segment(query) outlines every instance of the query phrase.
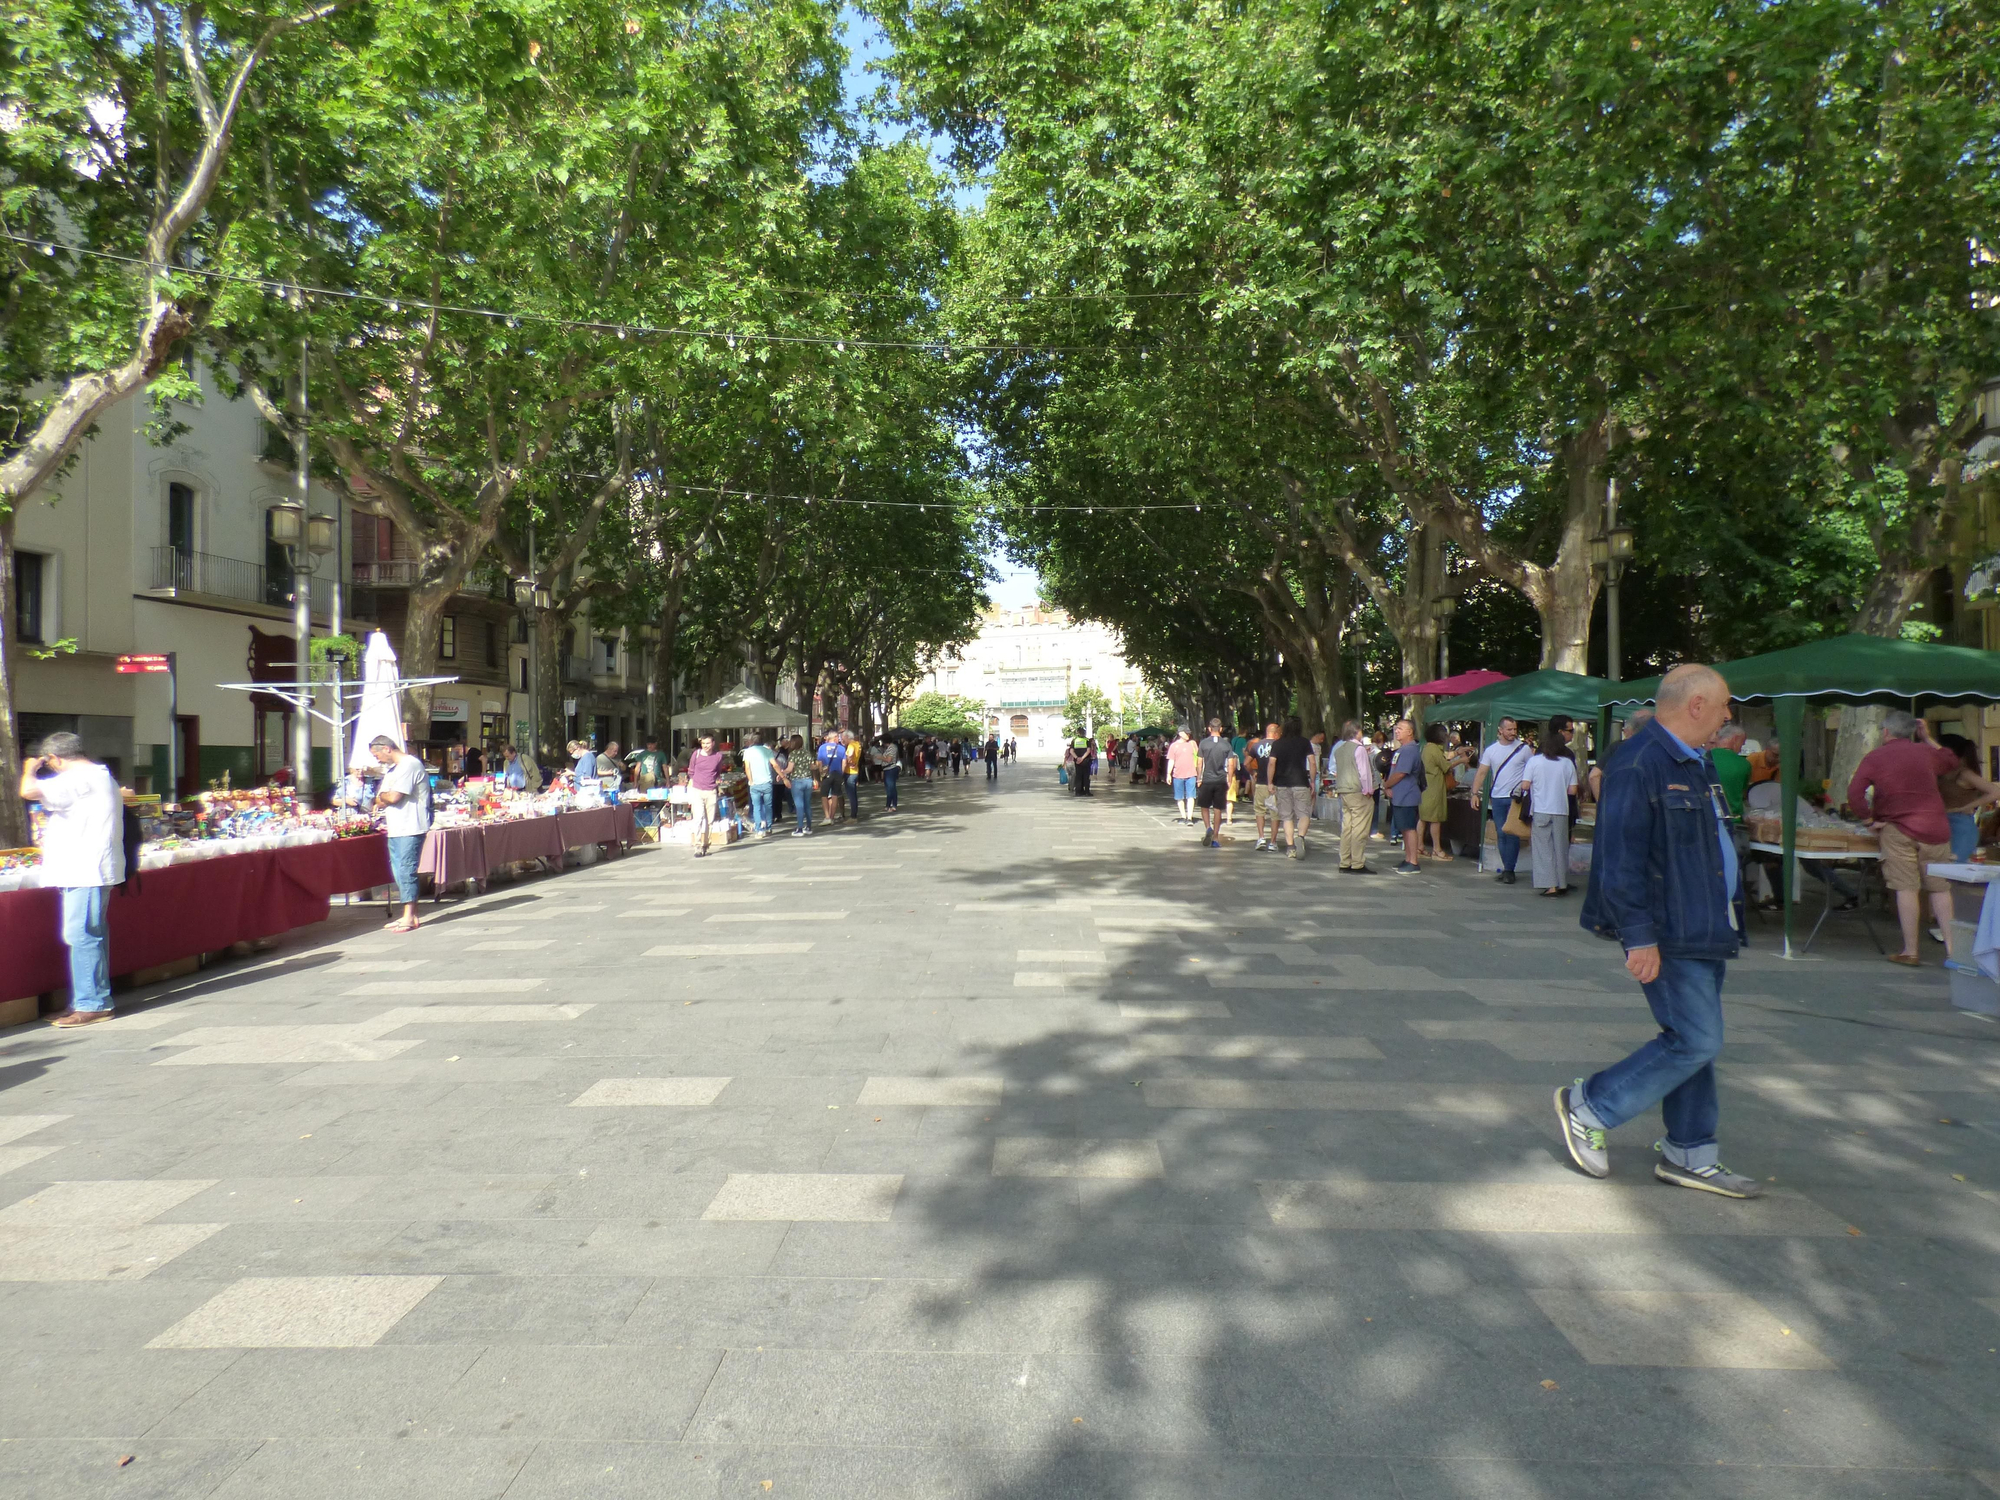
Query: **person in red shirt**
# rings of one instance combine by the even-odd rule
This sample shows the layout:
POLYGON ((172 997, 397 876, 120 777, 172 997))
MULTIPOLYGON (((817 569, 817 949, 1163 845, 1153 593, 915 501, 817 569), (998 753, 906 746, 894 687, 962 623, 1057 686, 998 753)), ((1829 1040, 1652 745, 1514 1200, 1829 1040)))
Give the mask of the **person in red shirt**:
POLYGON ((1953 913, 1948 881, 1929 872, 1928 865, 1950 861, 1950 831, 1938 779, 1960 770, 1958 756, 1930 740, 1927 724, 1906 711, 1894 710, 1884 716, 1882 743, 1862 758, 1847 789, 1847 803, 1851 813, 1864 816, 1880 836, 1884 882, 1895 895, 1904 948, 1889 961, 1908 966, 1919 966, 1920 892, 1928 893, 1936 923, 1949 941, 1953 913))

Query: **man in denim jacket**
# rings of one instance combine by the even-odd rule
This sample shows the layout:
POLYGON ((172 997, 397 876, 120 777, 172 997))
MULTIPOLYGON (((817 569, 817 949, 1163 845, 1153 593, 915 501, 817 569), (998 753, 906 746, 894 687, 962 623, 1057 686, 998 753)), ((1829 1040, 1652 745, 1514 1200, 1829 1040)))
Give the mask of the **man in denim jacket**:
POLYGON ((1666 1128, 1653 1174, 1662 1182, 1739 1199, 1757 1197, 1762 1185, 1721 1166, 1716 1141, 1719 1112, 1714 1066, 1723 1044, 1722 987, 1725 961, 1739 952, 1742 890, 1725 805, 1703 747, 1729 717, 1729 692, 1723 677, 1709 666, 1683 665, 1661 679, 1657 717, 1621 748, 1604 778, 1583 926, 1622 941, 1628 970, 1641 984, 1661 1033, 1623 1061, 1556 1091, 1555 1102, 1568 1151, 1579 1168, 1596 1179, 1610 1175, 1606 1133, 1660 1102, 1666 1128))

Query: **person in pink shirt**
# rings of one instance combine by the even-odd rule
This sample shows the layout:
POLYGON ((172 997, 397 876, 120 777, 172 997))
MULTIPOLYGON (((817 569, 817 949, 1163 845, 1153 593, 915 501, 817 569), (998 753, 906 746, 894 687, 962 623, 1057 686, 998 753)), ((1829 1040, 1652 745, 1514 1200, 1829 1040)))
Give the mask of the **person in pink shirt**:
POLYGON ((1171 779, 1173 796, 1179 810, 1179 821, 1186 824, 1195 822, 1196 770, 1198 748, 1187 728, 1182 726, 1166 755, 1168 773, 1171 779))
POLYGON ((1929 872, 1928 865, 1950 861, 1950 830, 1938 779, 1956 775, 1961 766, 1957 754, 1930 741, 1927 724, 1906 711, 1894 710, 1884 716, 1882 743, 1861 759, 1847 790, 1847 807, 1879 832, 1885 885, 1894 892, 1904 947, 1889 960, 1905 966, 1920 966, 1920 891, 1928 894, 1937 925, 1949 941, 1953 911, 1948 881, 1929 872))
POLYGON ((706 856, 709 830, 716 818, 719 776, 727 758, 725 753, 716 749, 714 736, 705 734, 700 737, 698 749, 690 755, 688 765, 689 784, 694 806, 693 846, 695 858, 706 856))

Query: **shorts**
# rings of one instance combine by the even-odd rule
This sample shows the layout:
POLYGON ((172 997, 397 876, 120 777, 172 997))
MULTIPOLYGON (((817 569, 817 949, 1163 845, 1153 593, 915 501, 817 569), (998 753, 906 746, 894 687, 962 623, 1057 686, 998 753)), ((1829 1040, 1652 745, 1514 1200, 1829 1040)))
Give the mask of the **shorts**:
POLYGON ((1951 857, 1949 843, 1919 843, 1896 825, 1887 825, 1881 830, 1882 871, 1887 888, 1894 891, 1945 893, 1951 888, 1945 878, 1931 874, 1926 867, 1930 864, 1949 862, 1951 857))
POLYGON ((1194 777, 1172 777, 1172 790, 1174 800, 1179 801, 1191 800, 1196 795, 1196 783, 1194 777))
POLYGON ((1197 808, 1220 810, 1226 807, 1228 796, 1228 784, 1225 778, 1202 781, 1194 797, 1197 808))
POLYGON ((1419 821, 1417 805, 1392 805, 1390 809, 1389 829, 1392 836, 1399 836, 1417 829, 1419 821))
POLYGON ((1280 821, 1300 825, 1309 820, 1312 810, 1312 791, 1310 787, 1271 787, 1270 811, 1280 821))
POLYGON ((1273 788, 1261 782, 1255 782, 1253 786, 1252 798, 1253 810, 1259 813, 1266 812, 1273 788))

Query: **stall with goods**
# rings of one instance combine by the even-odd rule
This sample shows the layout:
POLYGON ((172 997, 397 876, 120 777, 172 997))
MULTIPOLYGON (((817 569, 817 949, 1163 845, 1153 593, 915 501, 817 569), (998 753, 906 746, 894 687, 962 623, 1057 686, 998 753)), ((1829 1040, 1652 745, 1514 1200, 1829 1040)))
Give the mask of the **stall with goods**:
MULTIPOLYGON (((1838 806, 1845 788, 1829 788, 1829 806, 1821 807, 1802 796, 1801 752, 1808 706, 1872 704, 1906 709, 1920 717, 1930 705, 2000 701, 2000 655, 1966 648, 1848 634, 1718 665, 1735 702, 1770 702, 1779 742, 1778 794, 1775 809, 1745 807, 1753 849, 1778 856, 1781 875, 1785 956, 1801 954, 1806 945, 1794 942, 1794 918, 1800 861, 1852 860, 1871 863, 1882 858, 1878 835, 1857 816, 1843 814, 1838 806)), ((1659 677, 1606 686, 1605 703, 1625 706, 1651 702, 1657 696, 1659 677)), ((1829 905, 1834 888, 1827 882, 1829 905)))

